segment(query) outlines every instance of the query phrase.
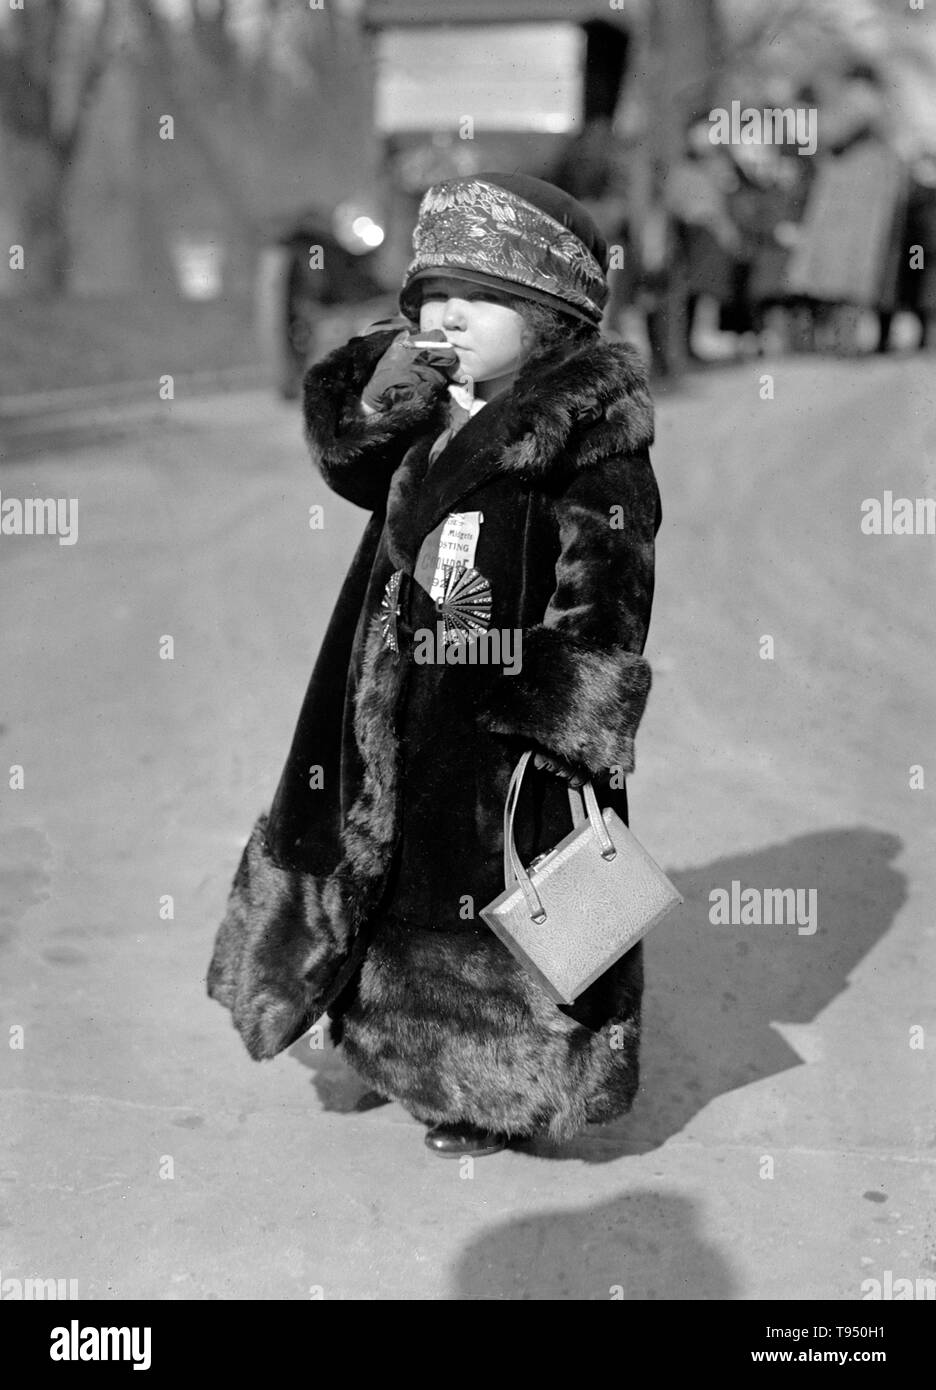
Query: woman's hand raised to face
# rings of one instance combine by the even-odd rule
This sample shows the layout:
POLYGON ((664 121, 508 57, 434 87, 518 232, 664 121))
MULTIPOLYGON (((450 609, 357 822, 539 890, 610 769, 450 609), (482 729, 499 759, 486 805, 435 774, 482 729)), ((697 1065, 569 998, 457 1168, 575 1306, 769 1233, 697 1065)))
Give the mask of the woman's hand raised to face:
POLYGON ((462 375, 457 355, 442 334, 434 341, 424 346, 425 334, 402 332, 378 361, 361 397, 364 406, 372 411, 386 411, 400 403, 419 398, 427 399, 443 390, 462 375))

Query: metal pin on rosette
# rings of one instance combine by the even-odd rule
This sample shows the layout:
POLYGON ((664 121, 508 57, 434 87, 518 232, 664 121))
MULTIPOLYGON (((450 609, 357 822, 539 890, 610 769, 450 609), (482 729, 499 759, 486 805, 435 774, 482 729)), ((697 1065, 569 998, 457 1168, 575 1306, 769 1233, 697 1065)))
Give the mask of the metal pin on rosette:
POLYGON ((399 597, 400 586, 404 571, 400 568, 392 574, 385 587, 381 602, 379 614, 384 645, 393 652, 395 662, 399 661, 399 643, 397 622, 401 612, 399 597))

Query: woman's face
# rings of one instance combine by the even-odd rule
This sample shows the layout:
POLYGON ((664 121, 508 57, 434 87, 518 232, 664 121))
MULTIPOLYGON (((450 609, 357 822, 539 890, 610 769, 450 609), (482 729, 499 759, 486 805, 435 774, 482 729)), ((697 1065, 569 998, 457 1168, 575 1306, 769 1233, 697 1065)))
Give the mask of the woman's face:
POLYGON ((524 320, 495 290, 458 279, 439 276, 426 279, 423 285, 419 322, 420 332, 441 329, 455 348, 463 370, 476 384, 511 375, 518 369, 523 344, 524 320))

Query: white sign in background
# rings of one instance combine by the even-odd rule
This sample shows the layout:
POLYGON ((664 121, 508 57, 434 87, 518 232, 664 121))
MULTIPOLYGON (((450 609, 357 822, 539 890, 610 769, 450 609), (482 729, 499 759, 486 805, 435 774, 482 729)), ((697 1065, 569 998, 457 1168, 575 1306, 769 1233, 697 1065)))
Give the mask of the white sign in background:
POLYGON ((462 118, 470 116, 478 129, 539 131, 563 133, 572 130, 580 116, 585 35, 576 24, 555 24, 416 27, 384 30, 377 37, 376 123, 383 133, 423 130, 458 131, 462 118))

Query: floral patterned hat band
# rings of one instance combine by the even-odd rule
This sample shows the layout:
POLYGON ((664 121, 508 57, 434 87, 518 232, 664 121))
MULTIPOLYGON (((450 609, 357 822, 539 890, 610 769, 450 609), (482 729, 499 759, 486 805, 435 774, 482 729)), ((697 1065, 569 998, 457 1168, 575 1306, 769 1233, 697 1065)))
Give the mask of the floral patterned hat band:
MULTIPOLYGON (((408 267, 400 297, 400 307, 409 318, 417 318, 419 302, 418 282, 432 275, 449 275, 495 286, 499 283, 518 296, 550 305, 595 325, 600 323, 609 291, 603 265, 581 237, 548 212, 511 189, 478 177, 449 180, 430 187, 423 197, 413 238, 414 256, 408 267)), ((546 189, 588 219, 582 206, 552 186, 531 178, 522 180, 521 186, 546 189)), ((600 255, 606 256, 604 244, 591 223, 600 255)))

